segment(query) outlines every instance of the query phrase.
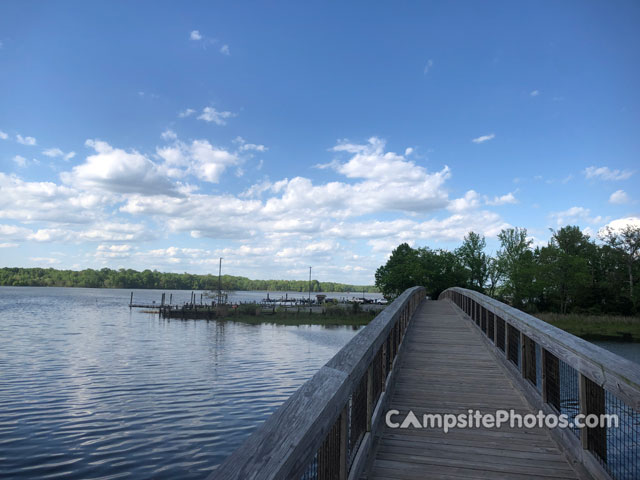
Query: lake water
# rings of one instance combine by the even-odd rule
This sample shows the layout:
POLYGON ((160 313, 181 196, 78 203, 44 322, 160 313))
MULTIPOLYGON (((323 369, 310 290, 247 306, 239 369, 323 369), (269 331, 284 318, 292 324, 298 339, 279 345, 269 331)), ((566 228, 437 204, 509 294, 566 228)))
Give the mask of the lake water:
POLYGON ((629 342, 607 341, 593 341, 593 343, 618 355, 629 360, 640 364, 640 342, 629 342))
MULTIPOLYGON (((0 287, 0 478, 74 479, 163 478, 204 478, 268 416, 355 335, 357 328, 343 327, 252 325, 232 322, 165 320, 128 306, 130 290, 0 287)), ((640 363, 640 344, 596 342, 600 346, 640 363)), ((135 290, 134 300, 141 303, 159 302, 163 291, 135 290)), ((267 292, 233 292, 230 301, 261 301, 267 292)), ((166 291, 177 304, 190 301, 191 291, 166 291)), ((286 292, 270 292, 271 299, 283 297, 286 292)), ((288 292, 289 296, 300 297, 305 293, 288 292)), ((366 293, 367 298, 380 297, 366 293)))
MULTIPOLYGON (((128 306, 130 290, 0 287, 0 478, 114 479, 119 478, 203 478, 238 446, 271 413, 352 338, 358 328, 346 327, 251 325, 233 322, 165 320, 128 306)), ((135 290, 133 299, 140 302, 160 301, 161 291, 135 290)), ((176 304, 189 301, 191 291, 170 291, 176 304)), ((264 298, 266 292, 255 292, 247 296, 264 298)))

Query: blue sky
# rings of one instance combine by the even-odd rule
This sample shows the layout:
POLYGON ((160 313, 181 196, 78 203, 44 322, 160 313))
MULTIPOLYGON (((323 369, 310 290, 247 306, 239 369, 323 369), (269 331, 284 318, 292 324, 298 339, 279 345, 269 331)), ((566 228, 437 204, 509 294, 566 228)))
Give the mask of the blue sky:
POLYGON ((485 235, 491 252, 498 247, 496 235, 509 226, 526 227, 537 245, 547 243, 551 229, 572 223, 593 236, 605 225, 640 221, 638 190, 640 142, 640 3, 636 2, 293 2, 50 2, 6 1, 0 4, 0 259, 3 266, 53 266, 57 268, 155 268, 162 271, 215 272, 221 255, 227 273, 257 278, 305 278, 310 264, 317 279, 372 284, 374 271, 400 242, 435 248, 455 248, 470 229, 485 235))

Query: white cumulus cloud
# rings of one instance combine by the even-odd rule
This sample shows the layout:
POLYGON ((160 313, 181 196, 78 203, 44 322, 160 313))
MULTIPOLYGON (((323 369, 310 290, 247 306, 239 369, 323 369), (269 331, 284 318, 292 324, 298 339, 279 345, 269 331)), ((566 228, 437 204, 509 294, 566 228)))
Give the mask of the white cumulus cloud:
POLYGON ((265 145, 257 144, 247 143, 244 138, 238 136, 232 141, 240 146, 237 148, 241 151, 250 151, 265 152, 269 149, 265 145))
POLYGON ((621 190, 618 190, 611 194, 609 198, 609 202, 613 204, 623 204, 627 203, 631 200, 630 199, 628 195, 625 191, 621 190))
POLYGON ((156 149, 157 154, 165 161, 161 166, 162 171, 169 177, 180 178, 190 174, 202 180, 213 183, 218 183, 222 174, 229 166, 236 165, 239 161, 237 155, 222 148, 214 146, 207 140, 193 140, 190 145, 178 140, 169 146, 156 149))
POLYGON ((161 137, 165 140, 173 140, 177 139, 177 134, 173 131, 170 129, 166 129, 161 135, 161 137))
POLYGON ((611 221, 607 224, 601 229, 599 231, 599 235, 605 232, 607 228, 611 229, 615 232, 619 232, 623 230, 629 226, 633 227, 640 228, 640 218, 633 216, 631 217, 622 218, 611 221))
POLYGON ((33 146, 36 145, 36 139, 33 137, 29 136, 23 137, 22 135, 18 134, 16 136, 16 141, 21 144, 29 146, 33 146))
POLYGON ((221 126, 226 124, 226 119, 236 116, 232 112, 226 111, 219 111, 212 107, 205 107, 202 112, 197 118, 200 120, 203 120, 207 122, 212 122, 216 124, 221 126))
POLYGON ((64 153, 61 149, 57 148, 51 148, 43 150, 43 155, 54 158, 57 157, 62 156, 65 154, 64 153))
POLYGON ((472 142, 478 144, 486 142, 495 138, 495 134, 491 133, 491 134, 480 136, 476 138, 472 139, 472 142))
POLYGON ((635 172, 628 170, 611 169, 608 167, 599 167, 591 166, 584 169, 584 174, 587 179, 614 180, 625 180, 631 177, 635 172))
POLYGON ((602 216, 592 216, 590 209, 582 207, 575 206, 563 211, 551 213, 551 217, 555 218, 558 226, 573 225, 583 223, 596 224, 602 222, 603 218, 602 216))
POLYGON ((98 189, 116 193, 175 194, 175 187, 165 176, 161 174, 157 165, 144 155, 134 150, 129 152, 113 147, 104 141, 88 139, 85 144, 95 150, 95 154, 88 156, 85 162, 73 168, 71 172, 65 172, 60 176, 64 182, 75 187, 87 190, 98 189))
POLYGON ((17 155, 12 158, 13 162, 19 167, 25 167, 27 164, 27 160, 25 157, 18 155, 17 155))

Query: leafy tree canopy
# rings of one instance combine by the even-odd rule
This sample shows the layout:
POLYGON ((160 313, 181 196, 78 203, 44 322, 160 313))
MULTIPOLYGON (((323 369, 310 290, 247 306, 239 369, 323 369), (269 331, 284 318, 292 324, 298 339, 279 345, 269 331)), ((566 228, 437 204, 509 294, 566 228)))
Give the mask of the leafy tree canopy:
POLYGON ((412 248, 406 243, 399 245, 392 253, 388 261, 376 271, 376 285, 386 297, 393 298, 410 286, 423 285, 431 298, 435 298, 446 288, 459 286, 483 292, 521 309, 531 311, 631 314, 640 309, 640 295, 637 283, 640 276, 640 227, 630 225, 618 230, 606 229, 599 234, 603 243, 598 244, 576 226, 566 226, 554 232, 546 246, 533 247, 533 242, 524 228, 510 228, 502 230, 498 236, 500 247, 493 257, 485 253, 486 242, 483 236, 470 231, 460 246, 452 252, 445 250, 433 250, 427 247, 412 248))

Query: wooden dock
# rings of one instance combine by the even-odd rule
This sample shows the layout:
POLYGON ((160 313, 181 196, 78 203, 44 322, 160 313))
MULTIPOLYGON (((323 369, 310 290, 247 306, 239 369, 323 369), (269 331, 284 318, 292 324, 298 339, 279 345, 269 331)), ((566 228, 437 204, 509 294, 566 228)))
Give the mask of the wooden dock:
MULTIPOLYGON (((400 411, 397 418, 401 420, 412 410, 420 420, 423 413, 439 413, 466 414, 471 409, 493 414, 496 408, 513 409, 519 414, 535 413, 481 339, 480 332, 457 312, 448 301, 430 301, 424 303, 415 315, 408 330, 394 391, 388 408, 400 411)), ((473 478, 530 479, 572 479, 581 478, 546 429, 513 429, 506 426, 499 428, 458 429, 445 433, 439 429, 393 429, 385 426, 377 440, 377 446, 361 479, 380 480, 397 479, 408 480, 429 479, 473 478)))

